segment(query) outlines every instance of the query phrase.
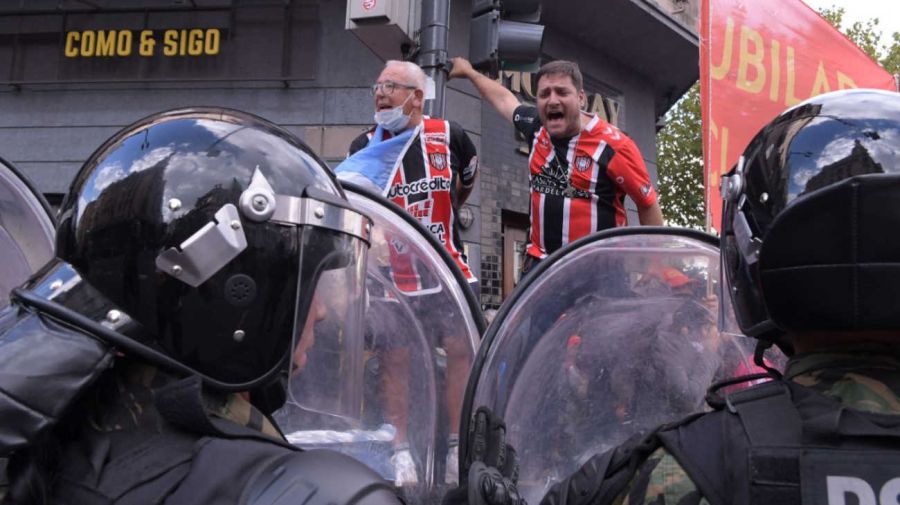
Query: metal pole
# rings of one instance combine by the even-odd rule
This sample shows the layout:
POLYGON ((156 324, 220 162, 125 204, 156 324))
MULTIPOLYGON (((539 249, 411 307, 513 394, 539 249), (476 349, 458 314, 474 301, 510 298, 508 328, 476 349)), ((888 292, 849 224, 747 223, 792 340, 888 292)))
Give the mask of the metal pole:
POLYGON ((448 45, 450 0, 422 0, 421 41, 418 63, 429 77, 433 78, 435 85, 435 98, 424 108, 427 115, 434 117, 443 117, 445 110, 444 94, 447 80, 448 70, 447 66, 448 60, 447 49, 448 45))

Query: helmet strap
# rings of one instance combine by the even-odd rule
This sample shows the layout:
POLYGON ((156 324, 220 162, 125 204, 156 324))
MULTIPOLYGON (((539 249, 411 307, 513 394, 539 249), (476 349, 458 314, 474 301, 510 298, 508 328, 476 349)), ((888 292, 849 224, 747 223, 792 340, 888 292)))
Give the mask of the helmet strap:
POLYGON ((758 340, 754 352, 754 363, 765 370, 778 379, 782 378, 781 372, 767 364, 763 354, 773 345, 773 342, 764 340, 758 340))

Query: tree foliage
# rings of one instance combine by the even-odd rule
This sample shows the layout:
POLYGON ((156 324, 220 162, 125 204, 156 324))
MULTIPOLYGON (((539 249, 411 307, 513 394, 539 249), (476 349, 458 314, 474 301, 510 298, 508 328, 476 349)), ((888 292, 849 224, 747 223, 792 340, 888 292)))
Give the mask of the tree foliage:
POLYGON ((704 211, 704 188, 703 155, 699 80, 666 115, 666 125, 657 133, 658 171, 658 183, 661 207, 667 223, 671 225, 699 228, 703 228, 705 224, 704 211))
POLYGON ((832 6, 821 10, 820 15, 840 30, 852 41, 874 60, 890 73, 896 75, 900 70, 900 33, 894 32, 890 37, 890 41, 882 42, 882 33, 879 26, 880 22, 879 18, 870 19, 863 22, 858 21, 847 27, 843 26, 843 20, 846 10, 841 7, 832 6))
MULTIPOLYGON (((699 81, 670 110, 665 117, 666 125, 657 133, 658 167, 658 182, 661 208, 668 225, 702 228, 705 224, 705 216, 702 138, 699 81)), ((900 72, 900 33, 892 33, 889 41, 883 42, 877 18, 862 22, 855 22, 848 27, 843 27, 844 8, 832 7, 819 12, 823 17, 844 33, 851 40, 889 72, 896 75, 900 72)))

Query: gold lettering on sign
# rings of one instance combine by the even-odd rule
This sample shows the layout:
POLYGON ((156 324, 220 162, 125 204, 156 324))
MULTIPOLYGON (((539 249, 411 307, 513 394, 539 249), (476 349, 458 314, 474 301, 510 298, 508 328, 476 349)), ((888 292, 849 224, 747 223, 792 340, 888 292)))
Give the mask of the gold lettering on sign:
POLYGON ((163 42, 164 44, 164 48, 163 52, 165 56, 173 56, 177 55, 177 30, 167 30, 164 34, 163 42))
POLYGON ((94 31, 84 31, 81 38, 80 50, 80 54, 86 57, 90 57, 94 56, 95 52, 95 45, 96 37, 94 31))
POLYGON ((737 82, 737 87, 745 90, 751 93, 758 93, 762 90, 766 80, 766 72, 763 62, 765 52, 762 37, 758 32, 743 25, 741 32, 739 46, 740 53, 737 82))
POLYGON ((599 95, 592 95, 588 101, 587 112, 595 114, 605 121, 609 122, 609 118, 601 96, 599 95))
POLYGON ((80 32, 68 32, 66 35, 66 40, 64 52, 65 56, 71 58, 77 57, 79 54, 78 50, 76 46, 79 42, 81 36, 80 32))
POLYGON ((508 81, 508 88, 515 93, 521 93, 521 77, 522 73, 520 72, 505 71, 501 77, 501 79, 505 76, 508 81))
POLYGON ((791 39, 780 39, 764 30, 757 30, 745 25, 737 26, 734 19, 726 18, 720 53, 711 58, 710 77, 714 80, 734 79, 735 87, 749 94, 766 96, 771 102, 786 106, 795 105, 805 98, 838 89, 855 88, 856 84, 840 67, 840 62, 831 62, 821 59, 815 60, 815 70, 811 83, 798 84, 796 50, 791 39), (735 55, 735 40, 737 36, 737 50, 735 55))
POLYGON ((132 33, 129 29, 121 32, 117 40, 116 47, 116 54, 123 57, 131 55, 132 49, 132 33))
POLYGON ((215 55, 219 53, 220 41, 220 31, 217 29, 210 29, 206 31, 206 34, 204 44, 205 55, 215 55))
POLYGON ((121 57, 129 57, 135 50, 135 43, 137 43, 137 54, 143 57, 153 57, 156 53, 156 47, 161 34, 164 56, 170 57, 181 56, 200 57, 220 54, 221 34, 220 29, 212 28, 206 29, 194 28, 179 30, 166 30, 159 33, 153 30, 141 30, 136 37, 132 30, 87 30, 66 32, 63 52, 66 58, 121 57))
POLYGON ((96 48, 96 56, 111 56, 115 55, 117 38, 116 37, 117 33, 114 29, 109 31, 100 31, 98 32, 96 48))
POLYGON ((192 56, 197 56, 203 54, 204 47, 203 43, 203 39, 204 31, 199 29, 193 29, 189 31, 189 41, 188 54, 192 56))
POLYGON ((156 42, 153 36, 153 30, 143 30, 140 35, 140 39, 139 54, 146 57, 153 55, 156 42))

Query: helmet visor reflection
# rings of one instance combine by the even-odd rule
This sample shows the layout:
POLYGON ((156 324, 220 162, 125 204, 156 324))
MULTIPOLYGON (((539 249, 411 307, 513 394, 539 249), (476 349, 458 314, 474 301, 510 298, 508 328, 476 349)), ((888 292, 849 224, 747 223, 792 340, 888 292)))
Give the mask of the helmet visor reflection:
POLYGON ((288 402, 310 412, 352 420, 359 420, 361 408, 364 335, 362 329, 362 319, 365 305, 364 290, 365 269, 367 248, 364 242, 351 236, 313 228, 302 233, 301 278, 298 290, 298 317, 295 323, 289 370, 288 402), (315 289, 304 289, 312 283, 315 289))

